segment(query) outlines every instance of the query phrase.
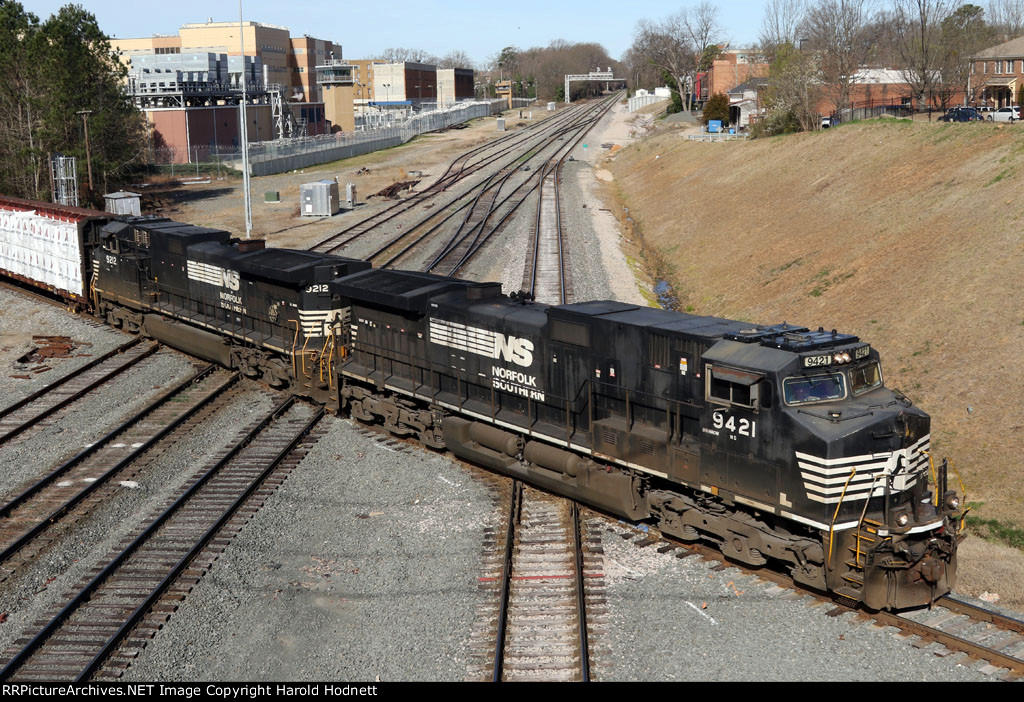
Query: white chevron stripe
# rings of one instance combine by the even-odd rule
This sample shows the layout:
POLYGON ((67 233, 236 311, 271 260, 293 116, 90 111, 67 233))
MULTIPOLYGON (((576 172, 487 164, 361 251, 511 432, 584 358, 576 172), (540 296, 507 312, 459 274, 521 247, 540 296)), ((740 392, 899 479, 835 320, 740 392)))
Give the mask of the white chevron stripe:
POLYGON ((900 492, 912 487, 928 464, 927 458, 922 451, 928 451, 930 446, 930 435, 926 435, 909 447, 891 452, 878 453, 828 459, 796 451, 797 462, 808 498, 813 501, 828 504, 836 504, 841 498, 846 502, 866 499, 870 496, 881 496, 885 491, 883 477, 893 475, 902 462, 902 469, 892 480, 892 492, 900 492))

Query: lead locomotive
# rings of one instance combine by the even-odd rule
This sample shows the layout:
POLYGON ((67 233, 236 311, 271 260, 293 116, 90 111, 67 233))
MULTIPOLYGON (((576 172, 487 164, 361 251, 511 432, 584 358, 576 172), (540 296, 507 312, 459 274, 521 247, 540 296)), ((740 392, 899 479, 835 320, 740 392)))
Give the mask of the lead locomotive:
POLYGON ((408 271, 374 270, 366 262, 303 251, 264 249, 261 242, 238 242, 225 232, 149 218, 108 222, 89 249, 91 307, 110 321, 312 398, 393 432, 633 520, 646 520, 682 540, 713 540, 729 557, 753 565, 781 561, 797 581, 880 609, 925 606, 954 585, 961 513, 958 496, 947 488, 945 462, 935 467, 929 457, 930 417, 885 385, 877 351, 853 335, 781 324, 765 326, 602 301, 549 307, 502 294, 497 283, 475 283, 408 271))

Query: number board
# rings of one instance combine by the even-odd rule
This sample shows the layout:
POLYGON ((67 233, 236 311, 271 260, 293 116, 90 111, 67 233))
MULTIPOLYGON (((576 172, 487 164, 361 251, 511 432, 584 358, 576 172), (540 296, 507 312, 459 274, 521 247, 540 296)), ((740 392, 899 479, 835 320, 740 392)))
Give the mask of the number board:
POLYGON ((807 356, 803 358, 803 364, 805 368, 827 366, 831 364, 832 360, 832 354, 822 354, 824 355, 807 356))

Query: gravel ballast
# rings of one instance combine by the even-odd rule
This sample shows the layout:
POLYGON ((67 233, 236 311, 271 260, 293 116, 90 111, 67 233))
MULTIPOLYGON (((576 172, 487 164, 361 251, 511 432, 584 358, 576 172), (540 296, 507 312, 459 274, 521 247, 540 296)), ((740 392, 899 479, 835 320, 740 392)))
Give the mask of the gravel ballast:
POLYGON ((937 655, 938 643, 918 649, 893 629, 853 621, 853 615, 826 616, 831 607, 744 574, 737 569, 711 570, 716 563, 693 557, 683 559, 626 541, 605 521, 602 538, 605 551, 604 571, 610 615, 608 629, 601 642, 611 650, 609 665, 600 667, 603 680, 768 681, 978 681, 998 679, 980 671, 988 665, 955 653, 944 658, 937 655))
POLYGON ((128 672, 130 680, 315 680, 320 679, 461 680, 466 673, 468 636, 478 598, 477 581, 483 532, 490 507, 488 490, 445 456, 417 448, 397 451, 356 431, 348 421, 327 417, 325 435, 247 525, 128 672))
POLYGON ((70 314, 65 310, 11 290, 0 288, 0 408, 4 408, 40 389, 107 352, 130 341, 132 336, 70 314), (28 371, 16 360, 41 344, 33 343, 33 335, 48 336, 67 336, 78 344, 71 357, 49 359, 42 363, 33 363, 30 367, 49 366, 50 370, 38 373, 28 371), (28 379, 12 378, 11 375, 30 375, 28 379))

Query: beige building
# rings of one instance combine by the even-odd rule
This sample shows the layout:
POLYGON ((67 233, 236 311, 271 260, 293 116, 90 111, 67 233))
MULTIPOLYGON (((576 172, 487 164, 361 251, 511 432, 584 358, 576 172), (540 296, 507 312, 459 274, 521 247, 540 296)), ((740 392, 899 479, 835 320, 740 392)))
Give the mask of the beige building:
POLYGON ((353 77, 354 83, 353 98, 357 107, 365 106, 375 100, 374 81, 375 67, 386 64, 385 60, 363 60, 346 61, 353 67, 353 77))
POLYGON ((307 36, 291 38, 289 28, 249 21, 242 23, 240 32, 239 22, 211 22, 186 24, 181 27, 177 36, 155 35, 151 37, 112 39, 111 44, 127 65, 135 54, 206 52, 237 56, 241 54, 243 38, 245 55, 259 57, 262 63, 263 81, 268 85, 280 85, 286 89, 287 99, 308 102, 317 102, 321 98, 314 67, 328 57, 342 58, 342 47, 336 43, 307 36))
POLYGON ((316 66, 332 59, 340 60, 342 56, 342 49, 341 45, 328 41, 306 36, 291 39, 291 49, 289 57, 292 75, 290 85, 295 89, 301 89, 301 97, 295 98, 307 102, 318 102, 323 101, 323 92, 317 82, 316 66))

